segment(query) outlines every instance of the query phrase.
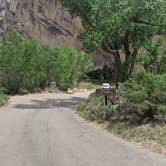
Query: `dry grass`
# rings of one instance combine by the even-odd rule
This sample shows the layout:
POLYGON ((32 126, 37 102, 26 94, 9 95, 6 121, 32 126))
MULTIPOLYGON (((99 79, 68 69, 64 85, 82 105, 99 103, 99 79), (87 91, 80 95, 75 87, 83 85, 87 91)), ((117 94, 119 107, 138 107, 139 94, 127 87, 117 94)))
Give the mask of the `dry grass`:
POLYGON ((0 93, 0 106, 4 105, 7 101, 8 99, 9 98, 5 95, 0 93))
POLYGON ((166 155, 166 125, 156 125, 154 126, 150 124, 138 126, 134 126, 128 125, 124 123, 117 123, 111 124, 111 122, 107 128, 109 131, 115 134, 128 141, 132 142, 136 142, 153 151, 161 153, 166 155))

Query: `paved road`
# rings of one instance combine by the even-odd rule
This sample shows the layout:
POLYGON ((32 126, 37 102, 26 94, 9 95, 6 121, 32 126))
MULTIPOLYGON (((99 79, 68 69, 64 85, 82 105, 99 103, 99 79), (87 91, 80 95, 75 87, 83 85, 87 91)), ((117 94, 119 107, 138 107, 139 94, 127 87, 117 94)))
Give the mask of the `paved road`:
POLYGON ((118 139, 106 132, 82 121, 74 115, 73 111, 76 105, 85 98, 87 97, 88 93, 79 93, 74 95, 56 94, 46 94, 22 96, 22 97, 17 96, 12 98, 9 105, 6 107, 1 108, 0 115, 0 166, 166 166, 166 158, 157 154, 148 152, 118 139))

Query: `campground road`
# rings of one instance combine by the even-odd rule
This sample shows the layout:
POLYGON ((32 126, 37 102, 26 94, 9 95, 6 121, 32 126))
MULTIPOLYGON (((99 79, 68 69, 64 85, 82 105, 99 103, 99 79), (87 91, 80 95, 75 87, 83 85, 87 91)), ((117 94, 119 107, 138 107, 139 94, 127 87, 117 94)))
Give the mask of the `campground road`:
POLYGON ((38 94, 23 96, 17 96, 11 97, 9 104, 7 106, 0 108, 0 166, 166 166, 166 158, 161 155, 144 150, 134 145, 121 140, 102 130, 80 119, 73 114, 77 104, 88 97, 88 93, 82 92, 71 95, 63 94, 38 94))

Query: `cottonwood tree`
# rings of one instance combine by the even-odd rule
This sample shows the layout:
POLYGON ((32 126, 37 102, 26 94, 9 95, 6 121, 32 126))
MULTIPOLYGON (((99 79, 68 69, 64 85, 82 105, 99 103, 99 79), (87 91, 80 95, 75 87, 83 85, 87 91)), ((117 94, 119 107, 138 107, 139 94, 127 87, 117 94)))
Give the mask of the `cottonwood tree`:
POLYGON ((162 74, 166 73, 166 50, 162 51, 162 45, 163 41, 162 38, 160 38, 156 41, 150 40, 145 44, 144 48, 144 52, 140 52, 139 56, 138 56, 137 60, 144 68, 147 72, 150 72, 156 74, 162 74))
POLYGON ((84 31, 81 36, 83 42, 85 46, 88 50, 92 51, 97 48, 102 48, 114 57, 115 63, 115 69, 116 81, 125 81, 132 74, 136 59, 138 53, 147 40, 151 38, 155 35, 164 33, 166 29, 166 0, 61 0, 64 7, 66 7, 73 16, 77 16, 81 18, 84 27, 84 31), (123 61, 121 60, 121 56, 124 56, 123 61))

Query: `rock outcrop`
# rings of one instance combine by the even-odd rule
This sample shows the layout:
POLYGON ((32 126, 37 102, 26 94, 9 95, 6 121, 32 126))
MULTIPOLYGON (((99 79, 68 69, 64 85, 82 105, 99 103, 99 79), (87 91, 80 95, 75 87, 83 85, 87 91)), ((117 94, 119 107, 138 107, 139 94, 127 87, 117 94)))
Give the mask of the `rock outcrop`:
POLYGON ((72 18, 68 12, 63 8, 57 0, 0 0, 0 33, 7 30, 12 27, 16 29, 25 39, 33 39, 37 40, 40 44, 50 44, 56 47, 60 47, 66 44, 72 46, 73 46, 79 50, 83 47, 77 36, 82 32, 82 26, 80 20, 77 18, 72 18))

